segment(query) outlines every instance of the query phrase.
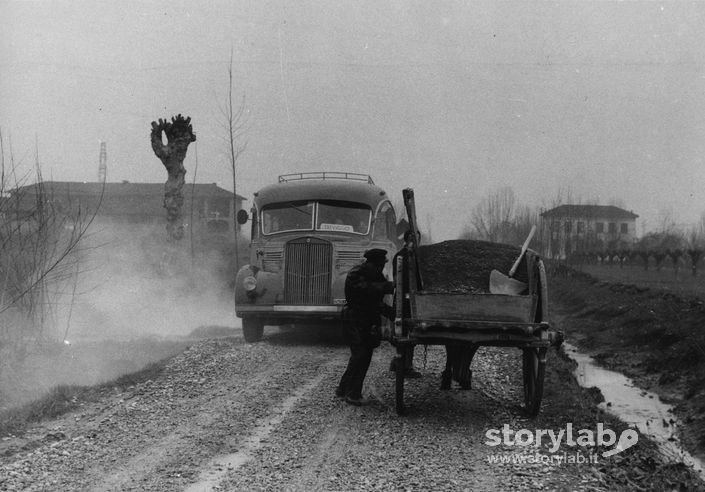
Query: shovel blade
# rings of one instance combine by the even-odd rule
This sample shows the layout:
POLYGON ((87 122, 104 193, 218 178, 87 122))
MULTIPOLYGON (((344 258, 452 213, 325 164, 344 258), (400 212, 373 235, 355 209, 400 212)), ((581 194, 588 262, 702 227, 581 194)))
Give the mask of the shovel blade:
POLYGON ((525 291, 527 287, 527 284, 512 278, 496 270, 492 270, 490 274, 490 282, 489 289, 492 294, 514 295, 518 295, 525 291))

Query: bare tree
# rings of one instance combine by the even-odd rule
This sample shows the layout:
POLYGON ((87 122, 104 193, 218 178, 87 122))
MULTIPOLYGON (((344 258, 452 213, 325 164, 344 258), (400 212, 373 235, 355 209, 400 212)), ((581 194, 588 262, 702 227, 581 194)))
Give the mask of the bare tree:
POLYGON ((502 187, 486 195, 472 210, 471 219, 471 223, 480 238, 493 242, 503 242, 508 240, 515 208, 515 196, 511 187, 502 187))
MULTIPOLYGON (((517 207, 512 223, 512 229, 510 237, 508 239, 511 244, 522 244, 531 231, 532 226, 538 226, 540 219, 540 209, 534 207, 522 206, 517 207)), ((539 234, 539 237, 534 239, 531 247, 535 249, 541 249, 542 239, 539 234)))
POLYGON ((66 282, 78 275, 82 240, 84 239, 101 203, 89 214, 79 208, 57 201, 42 179, 41 171, 37 156, 36 182, 27 185, 28 179, 17 181, 16 166, 11 152, 9 172, 6 167, 4 142, 0 133, 0 347, 8 342, 15 348, 22 348, 30 335, 36 340, 43 336, 50 320, 55 317, 54 311, 66 282))
POLYGON ((151 123, 151 145, 156 156, 161 160, 167 171, 168 178, 165 184, 164 205, 167 211, 167 231, 170 239, 179 240, 183 238, 184 231, 182 207, 184 202, 183 189, 186 171, 183 164, 189 144, 197 139, 193 132, 189 117, 184 118, 180 113, 169 122, 164 119, 160 119, 151 123), (162 138, 163 134, 167 138, 167 144, 163 143, 162 138))
POLYGON ((688 233, 688 239, 692 246, 705 246, 705 212, 702 212, 698 221, 698 222, 693 225, 688 233))
POLYGON ((659 210, 659 221, 658 232, 664 234, 672 234, 677 230, 676 222, 673 209, 670 207, 664 207, 659 210))
MULTIPOLYGON (((231 49, 230 61, 228 69, 228 95, 224 105, 221 109, 225 122, 226 132, 227 132, 226 143, 228 150, 228 156, 232 180, 234 199, 234 206, 237 207, 237 164, 240 157, 245 151, 247 147, 247 143, 245 136, 248 129, 246 114, 246 98, 244 93, 237 108, 234 104, 233 97, 233 55, 231 49)), ((238 211, 234 209, 233 226, 234 251, 235 261, 235 270, 239 269, 238 226, 236 217, 238 211)))
POLYGON ((696 276, 697 272, 698 264, 705 253, 705 212, 703 212, 700 217, 699 221, 691 228, 688 234, 688 243, 686 253, 690 259, 692 276, 696 276))
POLYGON ((623 198, 617 197, 611 197, 613 198, 609 199, 607 205, 618 207, 624 209, 626 209, 626 203, 623 198))
POLYGON ((555 208, 561 205, 568 204, 581 204, 582 202, 581 198, 575 196, 573 190, 569 187, 562 186, 557 189, 556 193, 549 203, 546 208, 555 208))

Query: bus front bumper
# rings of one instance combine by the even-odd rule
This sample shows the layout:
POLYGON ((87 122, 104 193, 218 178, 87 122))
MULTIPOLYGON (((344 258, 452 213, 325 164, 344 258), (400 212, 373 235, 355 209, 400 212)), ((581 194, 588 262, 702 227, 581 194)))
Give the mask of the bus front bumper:
POLYGON ((282 305, 268 305, 264 306, 248 305, 242 305, 236 306, 236 316, 240 318, 247 317, 261 318, 272 321, 276 321, 287 322, 287 320, 325 320, 338 319, 341 315, 342 305, 282 305))

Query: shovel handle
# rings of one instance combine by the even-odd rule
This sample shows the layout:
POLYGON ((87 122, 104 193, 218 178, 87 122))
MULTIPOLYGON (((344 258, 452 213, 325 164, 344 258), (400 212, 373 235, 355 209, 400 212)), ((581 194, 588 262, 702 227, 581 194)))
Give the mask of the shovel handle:
POLYGON ((532 225, 531 229, 525 241, 522 246, 520 254, 512 266, 509 272, 509 277, 513 277, 520 262, 527 250, 530 242, 534 235, 536 230, 536 226, 532 225))

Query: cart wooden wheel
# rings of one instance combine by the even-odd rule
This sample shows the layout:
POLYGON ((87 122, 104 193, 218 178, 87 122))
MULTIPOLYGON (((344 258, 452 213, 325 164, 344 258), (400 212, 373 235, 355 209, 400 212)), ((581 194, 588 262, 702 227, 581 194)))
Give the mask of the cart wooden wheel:
POLYGON ((534 418, 539 412, 543 393, 546 358, 546 348, 523 348, 523 379, 525 408, 528 415, 534 418))
POLYGON ((396 357, 395 362, 396 385, 395 386, 395 405, 397 414, 402 415, 405 413, 404 396, 405 365, 404 362, 406 353, 406 349, 404 349, 403 354, 396 357))

